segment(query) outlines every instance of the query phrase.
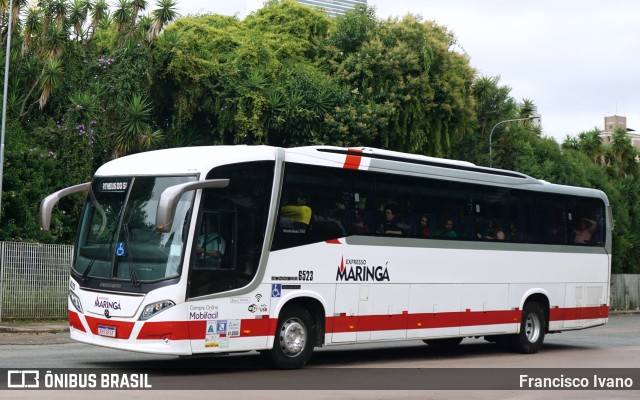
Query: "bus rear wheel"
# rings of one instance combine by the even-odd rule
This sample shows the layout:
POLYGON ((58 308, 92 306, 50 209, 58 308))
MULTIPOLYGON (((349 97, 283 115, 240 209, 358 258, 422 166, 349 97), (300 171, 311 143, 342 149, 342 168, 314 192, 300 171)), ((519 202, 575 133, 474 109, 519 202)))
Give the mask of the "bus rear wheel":
POLYGON ((276 368, 283 369, 291 369, 303 367, 310 358, 313 351, 316 334, 316 328, 314 320, 308 310, 301 306, 294 304, 284 308, 279 318, 273 348, 269 351, 262 353, 268 362, 276 368))
POLYGON ((545 337, 546 325, 545 314, 540 305, 535 302, 528 302, 523 308, 520 332, 510 337, 510 344, 514 350, 526 354, 532 354, 537 352, 541 347, 545 337))

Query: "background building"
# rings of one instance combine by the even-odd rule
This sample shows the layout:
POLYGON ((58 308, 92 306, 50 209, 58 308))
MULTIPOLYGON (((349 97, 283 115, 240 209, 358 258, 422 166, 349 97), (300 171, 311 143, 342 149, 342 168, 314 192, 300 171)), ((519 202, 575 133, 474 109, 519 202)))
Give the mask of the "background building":
POLYGON ((611 137, 614 130, 619 127, 625 130, 628 136, 630 137, 632 145, 637 148, 640 148, 640 134, 635 132, 635 130, 627 127, 627 120, 625 116, 620 116, 614 115, 605 117, 604 122, 604 131, 599 134, 604 143, 611 143, 611 137))
POLYGON ((335 17, 339 15, 343 15, 347 11, 353 9, 358 3, 365 4, 368 2, 365 0, 295 0, 300 4, 307 5, 313 7, 323 8, 327 13, 330 17, 335 17))

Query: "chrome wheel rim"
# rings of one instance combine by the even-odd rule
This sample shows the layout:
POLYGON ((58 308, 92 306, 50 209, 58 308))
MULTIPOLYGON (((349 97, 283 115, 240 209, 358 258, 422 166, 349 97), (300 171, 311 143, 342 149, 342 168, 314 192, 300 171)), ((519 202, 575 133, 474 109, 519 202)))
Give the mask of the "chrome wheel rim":
POLYGON ((537 341, 540 336, 541 329, 541 325, 540 320, 537 314, 529 314, 526 319, 524 328, 526 337, 529 342, 534 343, 537 341))
POLYGON ((294 357, 300 354, 304 349, 307 339, 307 333, 303 324, 298 319, 288 319, 282 326, 279 339, 281 348, 284 354, 290 357, 294 357))

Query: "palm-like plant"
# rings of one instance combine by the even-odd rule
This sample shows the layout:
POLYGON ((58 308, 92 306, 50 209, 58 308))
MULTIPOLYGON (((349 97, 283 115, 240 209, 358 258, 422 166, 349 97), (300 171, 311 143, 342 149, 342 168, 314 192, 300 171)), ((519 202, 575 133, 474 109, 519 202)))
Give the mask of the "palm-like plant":
POLYGON ((118 0, 115 10, 113 13, 113 20, 116 25, 116 31, 121 34, 125 29, 132 21, 132 13, 131 4, 129 0, 118 0))
POLYGON ((137 21, 138 14, 142 11, 143 11, 147 8, 148 2, 145 0, 131 0, 132 21, 135 23, 135 21, 137 21))
POLYGON ((153 23, 151 28, 148 33, 148 41, 151 42, 157 37, 164 27, 167 24, 175 19, 178 15, 176 10, 177 2, 176 0, 158 0, 156 4, 158 8, 152 11, 153 23))
POLYGON ((10 112, 15 113, 19 112, 19 108, 24 96, 23 90, 24 86, 22 77, 18 75, 13 75, 10 79, 8 90, 7 99, 7 108, 10 112))
POLYGON ((484 76, 475 80, 472 86, 472 92, 473 96, 476 100, 476 112, 478 116, 482 134, 488 136, 491 128, 499 121, 505 119, 509 119, 515 105, 509 95, 510 89, 506 86, 499 86, 499 76, 490 77, 484 76))
POLYGON ((45 38, 45 43, 46 53, 48 60, 52 60, 59 57, 61 54, 68 38, 67 33, 63 26, 56 22, 50 24, 47 34, 45 38))
POLYGON ((149 14, 145 14, 141 15, 135 27, 136 31, 140 34, 140 37, 144 37, 146 34, 151 28, 153 24, 153 20, 149 14))
MULTIPOLYGON (((525 98, 519 106, 519 114, 518 118, 528 118, 533 116, 536 109, 535 103, 531 99, 525 98)), ((522 122, 524 126, 529 128, 532 124, 532 120, 526 120, 522 122)))
POLYGON ((24 10, 27 5, 29 1, 30 0, 13 0, 12 19, 12 24, 15 26, 20 16, 21 11, 24 10))
POLYGON ((561 145, 562 149, 567 150, 571 149, 572 150, 578 150, 579 148, 579 144, 578 139, 574 136, 567 134, 562 144, 561 145))
POLYGON ((105 0, 97 0, 95 4, 94 3, 90 13, 91 17, 91 28, 95 31, 98 26, 103 19, 108 18, 109 14, 109 6, 105 0))
POLYGON ((600 137, 599 138, 600 131, 596 129, 591 131, 585 132, 579 134, 579 140, 578 145, 580 150, 586 155, 596 164, 602 165, 606 163, 605 150, 603 143, 600 137))
POLYGON ((160 130, 153 131, 148 121, 152 110, 152 103, 147 99, 135 93, 132 97, 124 110, 124 114, 119 124, 119 130, 114 136, 114 152, 113 157, 116 158, 132 152, 146 150, 154 147, 164 138, 160 130))
POLYGON ((80 38, 82 30, 83 25, 87 14, 86 9, 86 0, 73 0, 70 6, 68 15, 69 21, 73 28, 77 40, 80 38))
POLYGON ((638 170, 638 164, 636 160, 638 153, 637 149, 632 144, 631 139, 627 134, 624 128, 618 127, 614 129, 612 136, 612 141, 609 147, 611 153, 611 157, 614 162, 616 175, 618 177, 627 177, 631 175, 636 175, 638 170))
POLYGON ((286 112, 287 103, 284 95, 278 90, 271 90, 267 95, 267 107, 261 118, 263 124, 268 132, 271 129, 282 123, 285 119, 281 116, 286 112))
POLYGON ((5 15, 9 7, 9 0, 0 0, 0 23, 3 25, 5 25, 5 15))
POLYGON ((64 26, 64 25, 69 7, 68 3, 64 0, 52 0, 49 4, 50 11, 52 20, 55 20, 60 26, 64 26))
POLYGON ((23 56, 28 52, 32 45, 33 39, 41 35, 43 26, 43 14, 41 9, 37 7, 32 6, 27 9, 24 22, 23 39, 21 53, 23 56))
POLYGON ((42 91, 39 101, 40 110, 44 108, 55 89, 59 87, 63 78, 63 71, 62 62, 58 59, 52 59, 46 64, 40 80, 40 87, 42 91))
POLYGON ((69 96, 69 101, 71 104, 71 108, 77 111, 84 119, 95 118, 98 111, 97 110, 99 105, 98 98, 90 91, 84 90, 86 91, 77 91, 73 93, 69 96))

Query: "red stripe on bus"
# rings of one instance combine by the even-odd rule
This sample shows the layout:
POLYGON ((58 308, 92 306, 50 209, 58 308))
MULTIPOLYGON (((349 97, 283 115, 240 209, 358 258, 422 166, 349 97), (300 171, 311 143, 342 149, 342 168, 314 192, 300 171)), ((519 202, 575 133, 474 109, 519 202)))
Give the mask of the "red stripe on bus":
POLYGON ((554 308, 550 309, 550 315, 549 317, 550 321, 577 320, 586 319, 591 319, 608 318, 609 314, 609 308, 606 304, 601 306, 589 307, 567 308, 554 308))
MULTIPOLYGON (((343 167, 343 168, 348 169, 359 169, 359 168, 361 161, 361 156, 359 155, 354 155, 348 154, 346 157, 343 167)), ((349 149, 349 152, 353 152, 362 153, 362 150, 356 149, 349 149)))
POLYGON ((326 327, 327 333, 332 333, 362 331, 372 331, 437 328, 443 328, 463 326, 479 326, 484 325, 507 324, 520 322, 521 316, 521 310, 501 311, 473 312, 469 311, 461 312, 453 312, 431 313, 379 315, 351 316, 334 316, 326 319, 326 327))
MULTIPOLYGON (((172 340, 192 340, 205 339, 207 332, 207 321, 168 321, 164 322, 146 322, 138 335, 137 339, 144 340, 149 340, 165 338, 172 340)), ((239 337, 275 336, 277 324, 277 319, 264 318, 258 319, 249 319, 241 320, 240 325, 239 337)))
POLYGON ((331 239, 329 240, 324 241, 329 244, 343 244, 337 239, 331 239))
POLYGON ((96 335, 98 334, 98 325, 101 325, 116 328, 116 338, 121 339, 128 339, 135 324, 134 322, 116 321, 111 319, 107 319, 97 318, 89 316, 85 316, 92 333, 96 335))
POLYGON ((190 329, 200 329, 204 331, 206 328, 206 321, 166 321, 162 322, 145 322, 136 339, 157 339, 184 340, 190 339, 190 329))
MULTIPOLYGON (((522 311, 516 308, 515 310, 473 311, 409 314, 405 311, 400 314, 380 315, 347 316, 345 313, 325 319, 325 333, 333 333, 396 330, 426 329, 520 323, 522 311)), ((162 322, 145 322, 136 339, 149 340, 167 338, 173 340, 201 340, 206 338, 207 321, 166 321, 162 322)), ((607 305, 593 307, 571 308, 554 308, 550 310, 550 321, 608 318, 610 312, 607 305)), ((265 316, 261 318, 240 320, 239 337, 276 336, 278 319, 265 316)), ((87 320, 93 334, 97 334, 97 325, 116 326, 118 339, 128 339, 135 323, 90 317, 86 316, 87 320)), ((69 311, 69 324, 84 331, 77 313, 69 311)))
POLYGON ((86 331, 82 323, 78 314, 79 313, 77 313, 70 310, 68 312, 69 325, 75 329, 79 330, 83 332, 87 332, 86 331))

